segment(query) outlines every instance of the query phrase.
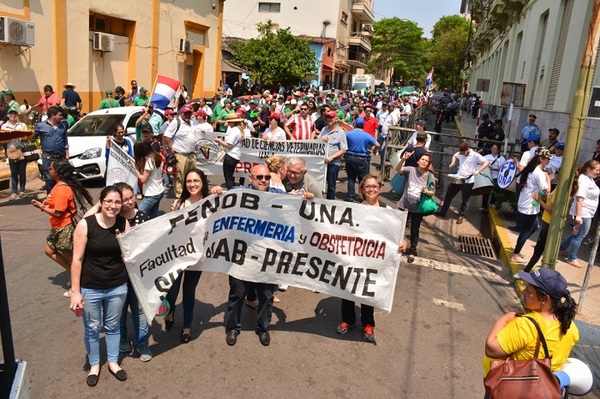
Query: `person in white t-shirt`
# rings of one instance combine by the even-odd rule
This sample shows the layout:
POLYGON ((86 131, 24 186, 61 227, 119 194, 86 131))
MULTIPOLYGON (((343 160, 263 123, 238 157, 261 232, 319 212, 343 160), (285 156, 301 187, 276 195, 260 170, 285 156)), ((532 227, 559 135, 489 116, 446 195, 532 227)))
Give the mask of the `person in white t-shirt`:
POLYGON ((207 120, 208 114, 202 109, 200 109, 195 113, 196 117, 196 121, 193 125, 195 135, 197 139, 206 138, 206 133, 210 133, 214 132, 212 124, 208 123, 207 120))
POLYGON ((566 262, 575 267, 584 267, 577 259, 577 253, 584 237, 588 234, 595 214, 598 207, 600 194, 600 188, 596 185, 595 181, 600 175, 600 162, 593 160, 589 160, 580 167, 577 171, 576 180, 577 184, 574 184, 574 200, 570 209, 569 214, 574 218, 576 225, 572 233, 561 242, 560 249, 560 253, 566 257, 566 262))
POLYGON ((139 206, 139 210, 145 213, 151 218, 155 218, 158 214, 160 202, 164 195, 164 190, 162 182, 162 159, 158 152, 155 151, 149 141, 144 140, 142 141, 137 141, 134 147, 135 170, 138 178, 143 186, 142 192, 144 196, 139 206))
POLYGON ((416 121, 415 123, 415 127, 416 131, 410 136, 407 142, 407 144, 415 146, 416 142, 417 135, 422 134, 426 134, 427 138, 424 148, 428 151, 431 143, 432 139, 431 135, 425 133, 426 127, 426 125, 424 121, 416 121))
MULTIPOLYGON (((491 153, 484 156, 489 162, 489 167, 491 174, 494 187, 496 187, 497 183, 498 173, 502 165, 507 159, 500 153, 500 148, 499 144, 495 143, 491 147, 491 153)), ((480 211, 484 212, 487 211, 488 204, 494 204, 494 198, 493 194, 494 190, 493 189, 490 193, 482 195, 482 205, 480 211)))
POLYGON ((264 140, 273 141, 282 141, 286 140, 286 133, 280 125, 280 114, 276 113, 270 113, 272 114, 268 117, 269 121, 269 127, 266 129, 261 138, 264 140))
POLYGON ((548 175, 544 170, 553 156, 547 149, 543 148, 536 153, 523 170, 521 174, 519 184, 520 188, 518 200, 518 209, 516 215, 517 221, 520 231, 514 251, 510 262, 524 263, 525 259, 520 252, 527 240, 539 227, 537 217, 540 212, 540 205, 538 201, 534 200, 532 193, 536 193, 544 197, 550 193, 550 180, 548 175))
POLYGON ((464 217, 469 206, 470 194, 473 187, 476 175, 489 166, 489 161, 480 154, 472 150, 469 146, 467 142, 462 142, 459 147, 459 152, 455 153, 449 166, 451 168, 455 167, 458 162, 458 175, 465 177, 465 183, 462 184, 450 183, 446 192, 443 204, 440 210, 435 215, 445 217, 452 201, 458 192, 462 192, 462 200, 459 212, 459 216, 456 223, 460 224, 464 221, 464 217))

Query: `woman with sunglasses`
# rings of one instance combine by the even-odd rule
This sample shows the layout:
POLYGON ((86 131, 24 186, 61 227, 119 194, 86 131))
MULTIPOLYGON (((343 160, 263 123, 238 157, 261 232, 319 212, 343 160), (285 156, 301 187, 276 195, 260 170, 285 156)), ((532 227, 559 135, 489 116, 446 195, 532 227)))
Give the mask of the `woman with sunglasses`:
MULTIPOLYGON (((180 290, 182 280, 183 278, 183 327, 181 331, 180 339, 182 343, 188 343, 192 340, 191 329, 193 320, 195 300, 195 294, 202 272, 193 270, 186 270, 180 274, 168 291, 166 298, 169 304, 170 311, 165 317, 165 330, 170 331, 174 324, 174 318, 176 306, 175 303, 180 290)), ((208 185, 207 177, 202 171, 196 168, 192 168, 185 173, 184 180, 184 184, 182 194, 179 199, 174 202, 171 207, 171 211, 175 211, 185 207, 188 207, 210 195, 208 185)))
POLYGON ((129 229, 129 222, 120 213, 123 199, 121 190, 114 186, 108 186, 103 189, 100 195, 100 211, 81 220, 75 230, 73 244, 73 259, 71 267, 72 290, 70 308, 78 315, 83 315, 84 338, 90 369, 85 382, 91 387, 97 384, 100 371, 100 330, 104 328, 109 372, 119 381, 127 380, 127 374, 118 364, 120 333, 120 320, 127 292, 127 274, 120 247, 116 235, 129 229))

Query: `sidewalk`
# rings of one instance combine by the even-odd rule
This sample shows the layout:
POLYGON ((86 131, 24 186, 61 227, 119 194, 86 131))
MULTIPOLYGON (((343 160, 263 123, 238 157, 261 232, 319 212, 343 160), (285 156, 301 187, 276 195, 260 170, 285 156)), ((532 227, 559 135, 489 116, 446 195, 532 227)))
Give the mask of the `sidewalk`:
MULTIPOLYGON (((506 202, 501 209, 490 209, 489 214, 490 223, 492 227, 492 235, 498 243, 499 249, 499 257, 503 264, 509 271, 511 276, 520 270, 520 265, 509 261, 519 233, 514 232, 506 227, 514 225, 514 213, 506 202)), ((578 314, 577 319, 600 327, 600 270, 591 266, 590 277, 582 306, 578 314)), ((559 255, 556 264, 556 270, 560 272, 568 282, 570 292, 578 304, 586 271, 586 267, 576 268, 564 262, 564 257, 559 255)), ((476 130, 476 120, 464 114, 462 118, 457 123, 465 136, 473 138, 476 130)), ((528 260, 531 256, 538 237, 537 231, 528 241, 520 253, 528 260)), ((579 252, 580 262, 586 266, 590 255, 590 250, 582 244, 579 252)), ((521 280, 517 280, 516 284, 519 291, 523 288, 521 280)), ((597 259, 595 265, 599 265, 597 259)))
MULTIPOLYGON (((36 197, 37 195, 45 192, 43 187, 44 183, 39 177, 37 162, 28 162, 26 171, 27 177, 25 193, 27 197, 36 197)), ((0 162, 0 181, 6 180, 10 180, 10 168, 5 159, 0 162)), ((0 190, 0 203, 8 202, 11 192, 10 187, 0 190)), ((25 199, 21 199, 18 201, 22 201, 25 199)))

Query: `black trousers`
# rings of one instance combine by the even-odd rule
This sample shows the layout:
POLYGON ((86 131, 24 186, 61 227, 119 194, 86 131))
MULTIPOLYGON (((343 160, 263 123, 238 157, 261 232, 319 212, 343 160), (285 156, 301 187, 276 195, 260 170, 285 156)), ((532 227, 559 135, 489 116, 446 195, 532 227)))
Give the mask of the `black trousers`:
MULTIPOLYGON (((356 323, 355 302, 344 299, 342 299, 341 312, 342 310, 342 320, 346 323, 351 326, 356 323)), ((374 316, 374 309, 372 306, 361 304, 361 322, 363 327, 368 324, 375 327, 374 316)))
MULTIPOLYGON (((226 332, 233 330, 241 331, 241 314, 248 287, 248 283, 231 276, 229 276, 230 291, 229 292, 227 309, 225 319, 226 332)), ((259 302, 258 309, 257 326, 257 330, 261 332, 268 331, 271 322, 273 302, 273 294, 277 285, 262 283, 253 283, 256 291, 259 302)))
POLYGON ((231 189, 234 185, 234 174, 237 163, 240 161, 236 159, 227 154, 226 154, 223 160, 223 173, 226 185, 227 190, 231 189))
POLYGON ((460 192, 462 193, 462 201, 460 206, 459 215, 464 216, 469 205, 470 195, 472 189, 474 185, 474 183, 457 184, 451 183, 447 189, 442 207, 440 211, 443 215, 447 212, 452 201, 455 196, 460 192))
POLYGON ((410 249, 409 253, 417 257, 417 247, 419 239, 419 233, 421 225, 423 218, 423 214, 409 212, 408 215, 410 218, 410 249))
POLYGON ((549 229, 549 224, 543 221, 542 222, 542 226, 540 232, 538 236, 537 242, 534 248, 534 252, 531 258, 526 266, 523 270, 525 272, 530 272, 539 260, 543 254, 545 247, 548 233, 549 229))

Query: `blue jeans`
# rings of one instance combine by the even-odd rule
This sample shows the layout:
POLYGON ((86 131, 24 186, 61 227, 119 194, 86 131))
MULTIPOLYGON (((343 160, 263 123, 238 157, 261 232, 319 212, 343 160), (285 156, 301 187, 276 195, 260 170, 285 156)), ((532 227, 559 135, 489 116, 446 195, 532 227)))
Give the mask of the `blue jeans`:
POLYGON ((25 192, 26 178, 26 170, 27 162, 24 160, 20 161, 16 161, 10 160, 9 164, 11 176, 11 192, 15 194, 19 192, 18 187, 20 185, 21 192, 25 192))
POLYGON ((561 252, 570 248, 570 250, 567 256, 567 260, 573 260, 577 259, 577 253, 584 238, 588 233, 590 229, 593 218, 582 218, 582 224, 579 231, 576 235, 570 234, 561 242, 560 247, 561 252))
POLYGON ((83 310, 82 318, 84 326, 84 341, 90 366, 98 365, 100 362, 100 331, 104 328, 107 351, 107 360, 110 362, 117 362, 119 355, 120 325, 120 320, 124 302, 127 294, 127 284, 123 283, 122 285, 108 289, 100 289, 82 288, 81 292, 85 302, 83 310))
POLYGON ((170 307, 170 313, 174 313, 176 308, 175 303, 180 290, 182 278, 183 278, 183 301, 182 299, 183 307, 183 328, 191 328, 193 319, 195 300, 195 292, 201 276, 202 272, 198 271, 187 270, 180 274, 168 291, 167 297, 170 307))
POLYGON ((141 342, 147 344, 149 336, 149 328, 144 314, 142 309, 139 305, 139 301, 133 288, 129 280, 127 283, 127 294, 124 303, 120 323, 120 336, 122 340, 126 340, 127 332, 127 308, 131 308, 131 314, 133 325, 135 331, 134 346, 138 346, 141 342))
POLYGON ((369 165, 367 157, 358 156, 354 155, 346 154, 346 169, 348 180, 348 192, 347 197, 348 201, 353 201, 355 196, 355 181, 358 179, 359 184, 363 177, 368 174, 369 170, 369 165))
POLYGON ((329 163, 327 166, 327 194, 326 199, 336 199, 336 183, 339 173, 340 168, 340 164, 329 163))
POLYGON ((158 214, 160 202, 164 195, 164 191, 159 194, 154 196, 145 196, 140 203, 139 210, 147 214, 151 219, 156 217, 158 214))
POLYGON ((386 137, 385 137, 380 134, 379 133, 377 140, 380 145, 379 153, 380 157, 380 168, 383 168, 385 156, 386 146, 386 137))
POLYGON ((522 213, 517 210, 516 217, 516 221, 518 226, 520 226, 520 233, 517 239, 517 243, 513 252, 515 254, 520 254, 521 250, 531 235, 539 228, 538 215, 536 214, 531 215, 522 213))

